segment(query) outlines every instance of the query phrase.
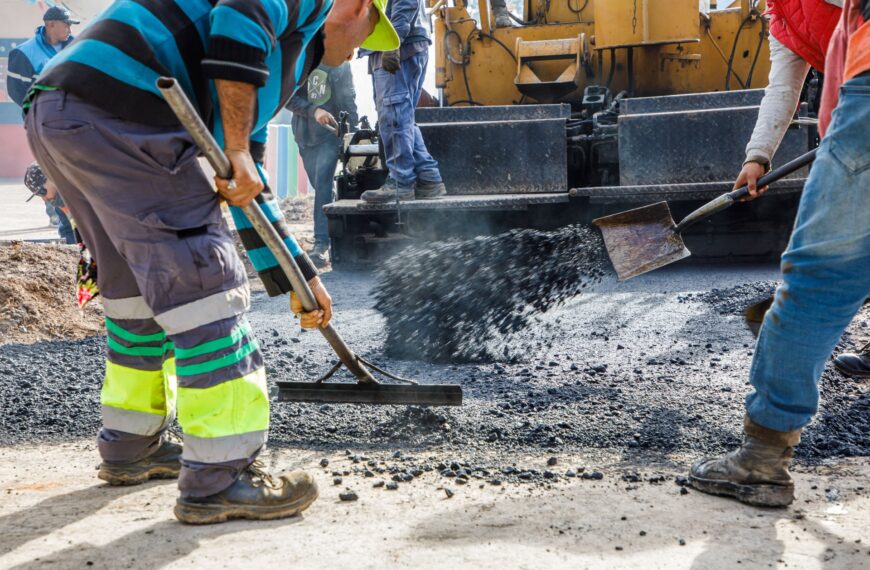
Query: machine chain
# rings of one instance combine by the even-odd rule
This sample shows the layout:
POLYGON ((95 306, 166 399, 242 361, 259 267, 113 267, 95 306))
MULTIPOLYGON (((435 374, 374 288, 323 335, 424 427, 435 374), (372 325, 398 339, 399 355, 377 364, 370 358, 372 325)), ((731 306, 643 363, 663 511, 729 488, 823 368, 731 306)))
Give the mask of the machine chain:
POLYGON ((637 17, 637 0, 634 0, 633 5, 632 29, 632 33, 636 35, 637 17))

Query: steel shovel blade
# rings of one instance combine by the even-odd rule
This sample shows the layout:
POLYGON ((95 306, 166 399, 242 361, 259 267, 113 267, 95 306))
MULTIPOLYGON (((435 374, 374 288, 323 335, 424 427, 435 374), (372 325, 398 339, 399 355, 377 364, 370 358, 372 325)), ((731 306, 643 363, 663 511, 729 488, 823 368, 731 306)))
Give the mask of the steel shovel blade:
POLYGON ((669 209, 667 202, 659 202, 654 204, 599 218, 592 221, 601 229, 607 251, 620 281, 624 281, 682 259, 691 255, 690 251, 686 248, 680 235, 674 231, 676 226, 669 209))

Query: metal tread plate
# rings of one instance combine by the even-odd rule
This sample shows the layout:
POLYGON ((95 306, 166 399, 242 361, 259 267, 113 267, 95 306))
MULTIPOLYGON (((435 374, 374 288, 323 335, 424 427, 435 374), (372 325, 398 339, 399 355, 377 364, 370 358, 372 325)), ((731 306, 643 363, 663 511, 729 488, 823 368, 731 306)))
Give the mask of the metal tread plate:
MULTIPOLYGON (((450 196, 432 200, 424 200, 404 201, 399 204, 402 211, 452 210, 456 209, 467 210, 471 209, 488 210, 521 210, 531 205, 569 203, 569 192, 551 193, 503 194, 460 195, 450 196)), ((371 204, 358 200, 343 199, 324 206, 324 211, 328 216, 347 215, 363 215, 382 212, 396 212, 396 203, 371 204)))
MULTIPOLYGON (((630 203, 646 203, 663 200, 668 201, 710 200, 733 189, 733 183, 725 181, 714 182, 650 185, 572 188, 569 193, 572 198, 590 198, 590 203, 597 204, 630 203)), ((802 189, 806 178, 795 178, 780 181, 771 185, 767 194, 776 195, 799 193, 802 189)))

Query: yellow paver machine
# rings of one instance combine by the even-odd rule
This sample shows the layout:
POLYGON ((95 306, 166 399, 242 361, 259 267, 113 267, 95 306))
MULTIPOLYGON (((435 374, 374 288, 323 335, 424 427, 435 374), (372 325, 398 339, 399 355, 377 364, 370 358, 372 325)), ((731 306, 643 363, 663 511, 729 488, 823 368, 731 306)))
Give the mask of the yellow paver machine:
MULTIPOLYGON (((433 60, 438 106, 417 108, 416 118, 431 154, 438 160, 449 194, 443 199, 373 205, 360 202, 359 194, 382 183, 387 174, 376 126, 353 131, 343 125, 344 148, 341 171, 337 178, 338 200, 326 208, 336 263, 371 262, 414 242, 489 234, 519 227, 550 229, 665 200, 678 217, 729 190, 741 166, 745 147, 754 126, 770 66, 764 0, 736 0, 726 7, 696 0, 525 0, 511 27, 495 28, 490 0, 429 0, 434 30, 433 60)), ((739 205, 694 227, 683 236, 696 258, 759 259, 777 256, 785 246, 806 171, 805 167, 773 185, 767 199, 739 205)), ((793 122, 773 162, 784 163, 816 147, 818 134, 812 120, 820 86, 811 75, 793 122)))

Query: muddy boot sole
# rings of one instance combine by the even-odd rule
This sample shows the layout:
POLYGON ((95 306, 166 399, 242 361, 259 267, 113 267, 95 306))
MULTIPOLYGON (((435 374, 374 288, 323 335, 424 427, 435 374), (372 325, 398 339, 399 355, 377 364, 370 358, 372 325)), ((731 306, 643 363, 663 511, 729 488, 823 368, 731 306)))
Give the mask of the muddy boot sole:
POLYGON ((297 515, 308 508, 320 496, 316 486, 308 494, 304 495, 292 503, 278 506, 230 505, 208 504, 187 502, 179 498, 174 509, 174 513, 177 519, 183 523, 199 525, 222 523, 232 519, 269 520, 292 517, 297 515))
POLYGON ((122 468, 101 465, 97 477, 112 486, 129 486, 138 485, 146 482, 151 479, 174 479, 178 478, 180 471, 180 465, 154 465, 145 470, 132 470, 126 471, 122 468))
POLYGON ((794 500, 794 485, 773 485, 769 484, 749 485, 744 485, 728 481, 704 479, 689 475, 689 481, 691 486, 700 491, 709 494, 732 497, 743 503, 755 506, 772 507, 788 507, 794 500))

